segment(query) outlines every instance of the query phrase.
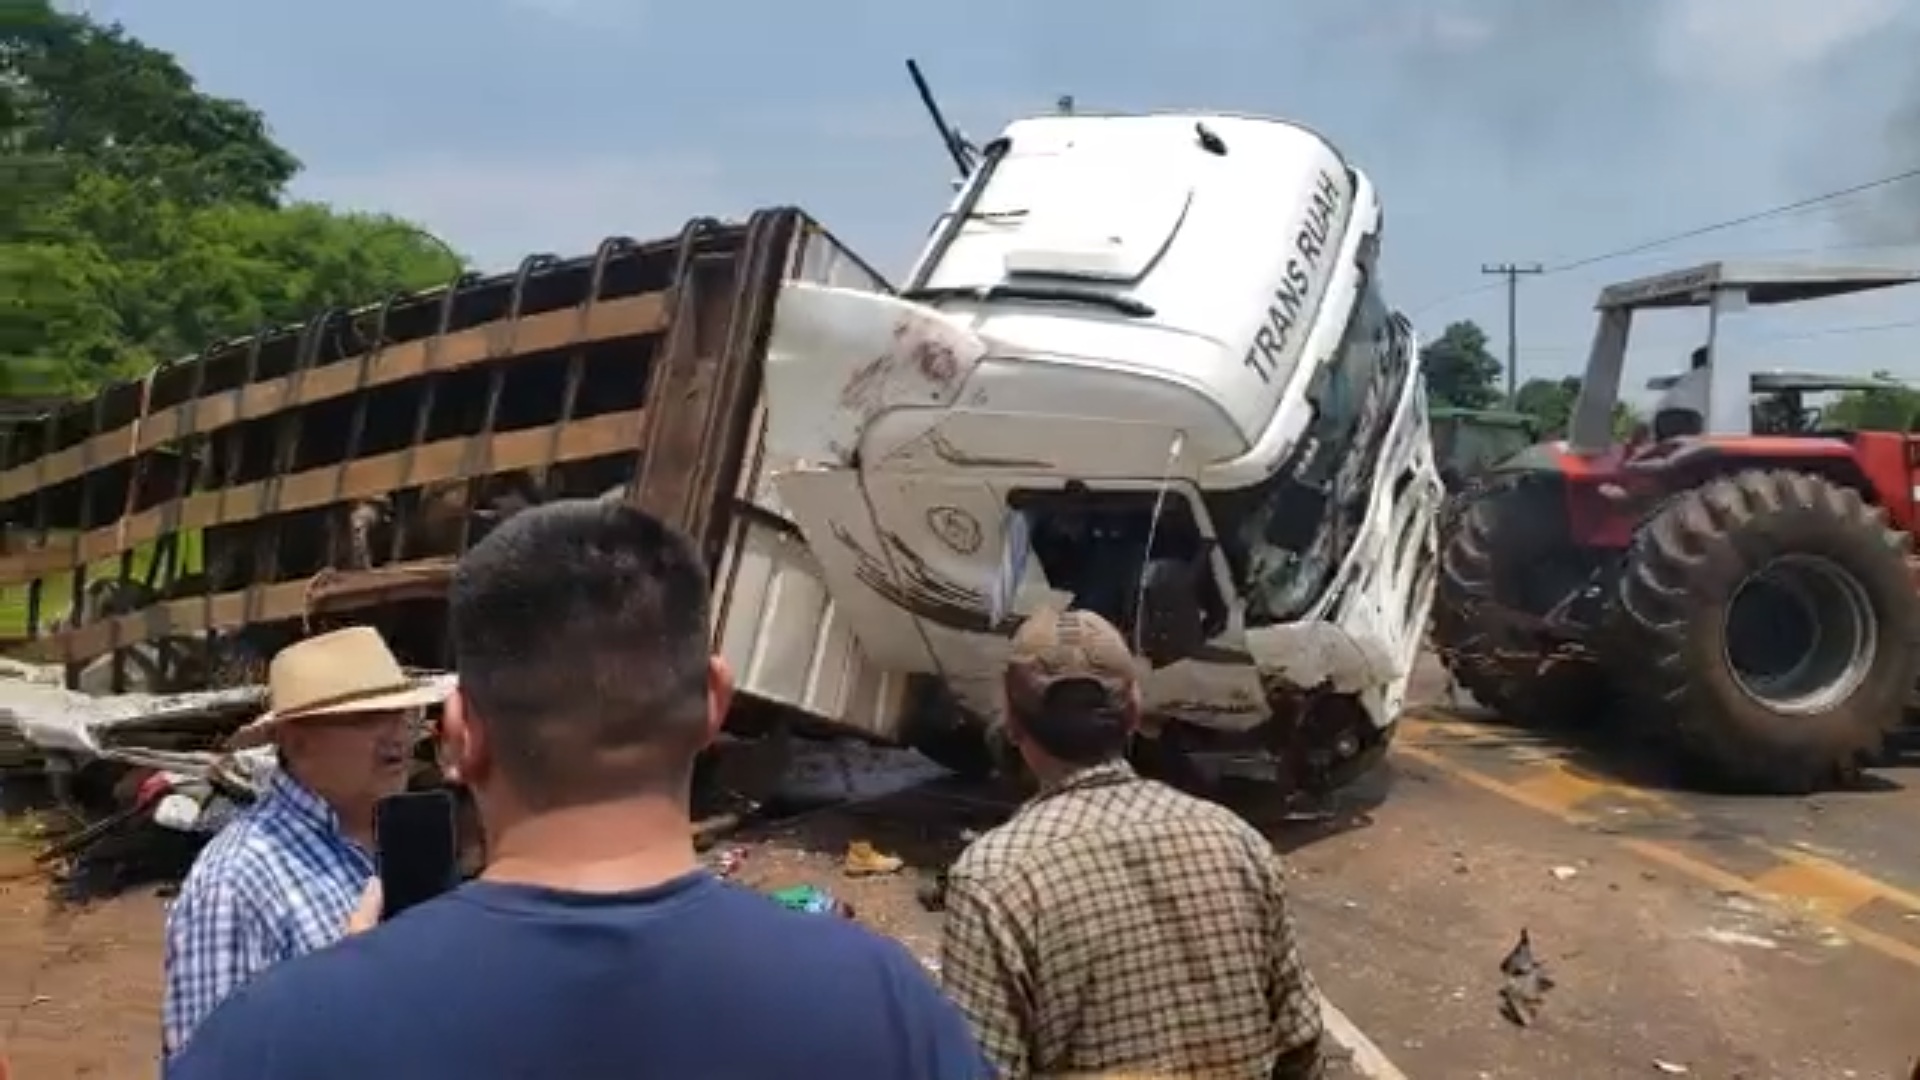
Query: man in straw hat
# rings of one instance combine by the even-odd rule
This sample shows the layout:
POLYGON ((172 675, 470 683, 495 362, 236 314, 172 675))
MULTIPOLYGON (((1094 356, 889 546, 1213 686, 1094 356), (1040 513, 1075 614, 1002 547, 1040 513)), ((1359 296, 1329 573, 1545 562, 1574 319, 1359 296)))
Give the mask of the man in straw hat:
POLYGON ((1297 953, 1277 854, 1263 836, 1229 810, 1135 775, 1125 757, 1141 711, 1135 657, 1117 628, 1093 612, 1041 610, 1017 629, 1005 674, 1005 733, 1041 784, 1041 792, 1006 823, 976 840, 948 870, 941 968, 945 987, 966 1013, 1000 1077, 1131 1075, 1298 1080, 1322 1075, 1320 998, 1297 953))
POLYGON ((203 1019, 235 990, 271 966, 338 940, 373 873, 373 809, 379 798, 405 790, 417 716, 446 692, 408 677, 376 630, 355 626, 299 642, 278 653, 269 668, 269 711, 234 736, 234 749, 273 744, 280 762, 262 798, 218 834, 192 867, 167 920, 162 1045, 169 1056, 179 1050, 203 1019))
POLYGON ((700 550, 647 513, 615 501, 567 500, 517 513, 469 550, 456 569, 447 602, 459 685, 440 724, 440 759, 473 794, 491 860, 479 879, 264 976, 215 1013, 171 1066, 169 1080, 330 1080, 522 1077, 688 1080, 759 1077, 830 1077, 836 1080, 981 1080, 990 1075, 964 1020, 909 952, 852 921, 795 912, 706 871, 695 856, 688 794, 695 758, 717 736, 733 694, 728 664, 710 653, 711 595, 700 550), (750 1017, 749 1038, 724 1030, 726 1016, 750 1017))

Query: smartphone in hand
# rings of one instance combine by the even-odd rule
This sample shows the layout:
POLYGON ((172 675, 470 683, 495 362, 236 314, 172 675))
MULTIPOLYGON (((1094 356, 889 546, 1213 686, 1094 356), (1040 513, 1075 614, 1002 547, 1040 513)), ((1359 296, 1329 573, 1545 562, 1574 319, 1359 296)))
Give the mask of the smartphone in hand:
POLYGON ((376 857, 383 899, 381 917, 383 923, 410 908, 453 889, 458 884, 458 845, 453 794, 443 789, 396 794, 382 799, 375 806, 376 857))

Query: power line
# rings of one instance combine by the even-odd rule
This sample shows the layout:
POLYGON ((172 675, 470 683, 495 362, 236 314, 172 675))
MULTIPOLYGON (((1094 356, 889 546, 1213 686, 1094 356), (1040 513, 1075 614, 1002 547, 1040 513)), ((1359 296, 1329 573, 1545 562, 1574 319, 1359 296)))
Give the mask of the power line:
MULTIPOLYGON (((1555 265, 1544 270, 1543 274, 1558 274, 1633 255, 1682 241, 1800 212, 1825 204, 1920 178, 1920 167, 1812 196, 1640 242, 1629 246, 1555 265)), ((1410 317, 1443 305, 1497 288, 1499 283, 1490 282, 1449 295, 1422 305, 1409 313, 1410 317)))
POLYGON ((1547 273, 1559 273, 1635 254, 1674 243, 1794 213, 1827 203, 1920 178, 1920 167, 1904 172, 1713 223, 1555 266, 1547 273))

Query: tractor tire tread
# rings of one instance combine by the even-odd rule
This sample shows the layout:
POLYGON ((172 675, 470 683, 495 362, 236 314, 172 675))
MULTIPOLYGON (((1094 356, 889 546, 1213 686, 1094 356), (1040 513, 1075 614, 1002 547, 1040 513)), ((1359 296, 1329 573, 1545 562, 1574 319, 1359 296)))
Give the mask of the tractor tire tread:
POLYGON ((1804 471, 1756 469, 1726 474, 1669 497, 1642 522, 1628 550, 1613 600, 1605 659, 1617 683, 1634 689, 1646 716, 1690 760, 1737 789, 1803 795, 1846 780, 1878 754, 1891 730, 1898 725, 1920 669, 1920 602, 1906 568, 1912 538, 1888 526, 1884 513, 1851 488, 1804 471), (1778 714, 1739 690, 1722 647, 1725 614, 1747 575, 1771 559, 1812 548, 1834 561, 1861 585, 1875 610, 1881 650, 1862 685, 1838 706, 1818 715, 1778 714))
POLYGON ((1526 477, 1485 478, 1457 494, 1442 517, 1440 572, 1433 608, 1432 641, 1445 669, 1479 704, 1515 724, 1528 727, 1578 726, 1595 717, 1604 694, 1604 677, 1592 664, 1553 657, 1537 642, 1498 618, 1504 600, 1497 595, 1496 560, 1504 554, 1525 558, 1526 552, 1503 553, 1502 509, 1523 494, 1526 477))

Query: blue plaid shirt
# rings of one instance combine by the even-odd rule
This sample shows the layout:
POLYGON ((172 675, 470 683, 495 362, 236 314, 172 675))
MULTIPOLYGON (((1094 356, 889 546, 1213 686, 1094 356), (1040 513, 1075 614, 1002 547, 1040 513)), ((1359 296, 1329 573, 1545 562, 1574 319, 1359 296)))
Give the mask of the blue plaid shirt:
POLYGON ((337 816, 321 798, 281 770, 275 770, 264 797, 222 829, 195 861, 167 918, 163 1015, 163 1051, 170 1057, 225 997, 275 964, 328 945, 342 936, 346 923, 375 870, 372 856, 341 833, 337 816))

